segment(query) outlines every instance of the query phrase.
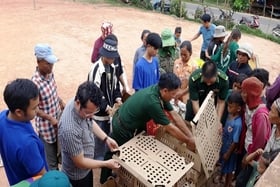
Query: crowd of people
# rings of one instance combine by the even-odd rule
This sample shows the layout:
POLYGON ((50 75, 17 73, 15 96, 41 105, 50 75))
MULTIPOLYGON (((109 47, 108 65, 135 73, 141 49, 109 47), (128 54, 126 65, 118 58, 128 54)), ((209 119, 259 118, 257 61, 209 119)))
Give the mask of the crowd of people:
POLYGON ((280 80, 279 76, 271 86, 269 82, 269 72, 264 69, 250 65, 249 61, 256 59, 251 45, 247 43, 239 44, 241 33, 238 29, 233 29, 229 35, 224 26, 211 24, 211 16, 205 13, 201 18, 202 24, 195 35, 188 40, 181 40, 182 27, 176 27, 173 33, 169 28, 164 29, 160 34, 144 29, 140 37, 143 43, 136 51, 132 64, 133 79, 132 87, 135 93, 131 93, 118 49, 118 38, 113 32, 113 24, 107 21, 101 24, 101 35, 94 43, 91 59, 92 66, 84 82, 79 85, 76 93, 71 100, 65 103, 58 93, 53 71, 53 66, 58 60, 51 47, 46 44, 37 44, 34 49, 37 64, 34 75, 29 79, 18 78, 7 84, 4 91, 4 100, 8 108, 0 113, 0 151, 7 176, 10 185, 15 185, 26 179, 36 176, 42 176, 34 185, 40 186, 39 181, 47 179, 56 183, 61 178, 65 187, 93 187, 93 169, 101 168, 100 184, 106 183, 107 179, 113 176, 112 170, 120 168, 119 163, 111 157, 119 147, 147 128, 147 124, 151 119, 156 124, 164 127, 167 132, 186 144, 189 150, 196 152, 194 136, 188 126, 196 114, 210 90, 214 92, 215 102, 222 144, 220 155, 217 165, 221 167, 221 173, 213 181, 222 184, 226 187, 231 187, 234 180, 237 187, 246 186, 253 186, 261 175, 277 155, 280 149, 280 80), (193 52, 191 42, 202 35, 203 39, 199 61, 190 60, 193 52), (174 108, 179 103, 183 103, 185 107, 185 116, 181 117, 174 108), (127 100, 123 99, 126 94, 131 94, 127 100), (34 118, 35 130, 31 122, 34 118), (58 172, 49 174, 54 170, 58 172))

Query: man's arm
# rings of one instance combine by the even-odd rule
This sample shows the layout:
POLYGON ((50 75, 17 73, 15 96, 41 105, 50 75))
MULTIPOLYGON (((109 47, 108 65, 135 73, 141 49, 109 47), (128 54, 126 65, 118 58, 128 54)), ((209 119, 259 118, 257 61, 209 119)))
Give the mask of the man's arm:
POLYGON ((217 101, 216 112, 217 110, 217 116, 220 123, 221 121, 225 107, 225 100, 222 100, 218 98, 217 101))
POLYGON ((200 32, 198 32, 198 33, 194 35, 192 39, 190 41, 196 40, 200 35, 200 32))
POLYGON ((199 101, 197 100, 191 100, 193 110, 194 114, 195 115, 196 115, 199 109, 199 101))
POLYGON ((46 120, 50 121, 51 124, 55 126, 58 124, 58 120, 50 115, 39 109, 37 112, 37 116, 38 116, 46 120))

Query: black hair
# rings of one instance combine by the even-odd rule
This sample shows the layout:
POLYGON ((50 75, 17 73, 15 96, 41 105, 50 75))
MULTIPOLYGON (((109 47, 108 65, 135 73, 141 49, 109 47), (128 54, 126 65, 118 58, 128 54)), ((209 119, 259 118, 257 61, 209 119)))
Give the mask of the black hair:
POLYGON ((207 61, 203 64, 202 69, 202 76, 206 78, 212 78, 216 76, 217 75, 217 71, 218 71, 216 63, 210 60, 205 60, 207 61))
POLYGON ((146 43, 147 45, 151 45, 152 46, 156 49, 158 49, 162 47, 162 41, 160 35, 156 33, 151 33, 147 36, 146 43))
POLYGON ((181 33, 182 32, 182 28, 180 27, 176 27, 175 29, 175 33, 181 33))
POLYGON ((229 96, 227 100, 228 103, 235 103, 242 107, 245 103, 244 102, 242 98, 241 93, 237 91, 232 91, 232 92, 229 96))
POLYGON ((185 48, 192 54, 192 45, 190 41, 183 41, 180 46, 180 49, 185 48))
POLYGON ((179 78, 173 73, 171 72, 167 72, 169 73, 165 73, 161 75, 158 83, 159 88, 162 89, 167 88, 169 90, 173 90, 177 89, 181 86, 181 82, 179 78))
POLYGON ((226 56, 228 51, 229 45, 233 40, 236 40, 241 38, 241 33, 239 29, 233 29, 230 35, 227 39, 227 40, 223 46, 222 53, 223 53, 223 57, 224 57, 226 56))
POLYGON ((262 68, 255 68, 255 70, 254 68, 250 74, 250 76, 253 76, 259 79, 264 85, 264 87, 266 86, 270 86, 269 79, 269 73, 266 69, 262 68))
POLYGON ((238 75, 234 77, 234 82, 242 84, 243 81, 247 78, 249 77, 245 74, 243 73, 242 73, 238 74, 238 75))
POLYGON ((94 82, 90 81, 86 81, 79 86, 75 97, 75 101, 79 101, 81 105, 81 108, 86 108, 86 105, 89 100, 91 102, 98 107, 100 107, 102 98, 103 96, 101 90, 96 86, 94 82))
POLYGON ((141 36, 141 40, 143 40, 145 34, 150 33, 152 32, 150 30, 146 30, 146 29, 142 31, 141 36))
POLYGON ((18 109, 19 109, 25 112, 26 112, 27 109, 30 103, 31 98, 32 99, 36 99, 39 95, 39 91, 35 83, 28 79, 17 79, 7 84, 4 90, 3 97, 4 95, 4 100, 9 109, 13 114, 17 108, 18 109))
POLYGON ((208 14, 204 14, 201 16, 201 20, 204 22, 210 22, 211 20, 211 16, 208 14))
POLYGON ((106 36, 104 40, 109 39, 116 41, 118 44, 118 39, 116 35, 114 34, 110 34, 106 36))
POLYGON ((269 152, 264 152, 262 155, 263 158, 266 159, 267 162, 265 162, 265 166, 268 167, 270 164, 276 157, 278 155, 280 151, 280 149, 277 149, 273 150, 269 152))

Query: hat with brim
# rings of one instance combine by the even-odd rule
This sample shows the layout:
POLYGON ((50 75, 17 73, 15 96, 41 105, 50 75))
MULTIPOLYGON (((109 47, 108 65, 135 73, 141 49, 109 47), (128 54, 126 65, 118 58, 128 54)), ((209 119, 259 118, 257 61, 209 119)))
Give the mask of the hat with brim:
POLYGON ((53 170, 46 173, 39 179, 33 182, 30 186, 31 187, 72 187, 72 186, 67 176, 63 172, 55 170, 53 170))
POLYGON ((228 34, 227 34, 224 26, 220 25, 216 27, 214 33, 213 37, 216 38, 226 37, 228 34))
POLYGON ((169 29, 164 29, 161 34, 162 43, 162 47, 173 46, 175 46, 175 39, 173 34, 171 30, 169 29))
POLYGON ((243 43, 245 44, 240 44, 239 49, 238 47, 237 52, 239 52, 247 54, 247 56, 251 59, 253 55, 253 51, 251 45, 247 43, 243 43))
POLYGON ((53 53, 53 52, 51 48, 48 44, 37 44, 34 49, 36 58, 39 60, 44 60, 51 64, 57 63, 58 59, 53 53))
POLYGON ((117 42, 111 39, 105 39, 103 46, 100 48, 99 52, 101 56, 108 58, 115 58, 119 57, 119 55, 117 47, 117 42))

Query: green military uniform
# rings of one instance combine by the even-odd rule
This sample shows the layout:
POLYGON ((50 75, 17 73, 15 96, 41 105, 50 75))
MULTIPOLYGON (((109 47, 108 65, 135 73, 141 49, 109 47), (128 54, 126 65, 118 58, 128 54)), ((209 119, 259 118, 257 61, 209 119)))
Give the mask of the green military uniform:
POLYGON ((125 102, 123 104, 115 114, 112 120, 112 127, 113 129, 112 134, 112 138, 116 140, 119 145, 123 144, 129 140, 134 136, 134 133, 138 133, 146 129, 146 124, 149 120, 154 119, 155 123, 163 125, 168 125, 170 122, 167 116, 165 115, 164 110, 170 111, 174 109, 169 102, 164 102, 161 98, 158 85, 154 85, 137 92, 133 95, 125 102))
MULTIPOLYGON (((158 85, 153 85, 137 92, 126 100, 119 109, 114 115, 112 121, 112 133, 110 136, 117 142, 119 146, 123 144, 132 139, 134 135, 146 129, 146 124, 149 120, 153 119, 157 124, 166 125, 171 124, 168 118, 165 114, 163 110, 172 111, 173 109, 170 103, 162 100, 160 95, 160 91, 158 85)), ((101 175, 101 183, 105 182, 110 175, 111 177, 111 169, 107 168, 102 168, 101 175)), ((107 152, 104 157, 104 161, 112 158, 113 152, 107 152)))
POLYGON ((174 62, 175 60, 179 58, 179 48, 178 48, 174 46, 169 46, 161 48, 160 47, 158 54, 159 58, 160 74, 162 74, 168 72, 173 72, 174 62))
POLYGON ((189 81, 189 96, 190 98, 187 102, 187 108, 185 120, 189 121, 193 120, 194 114, 191 101, 199 101, 199 105, 200 107, 206 97, 210 91, 213 91, 215 95, 215 101, 216 101, 218 97, 219 99, 224 100, 226 99, 229 87, 229 85, 228 78, 226 74, 220 70, 218 70, 216 81, 214 84, 208 86, 208 85, 203 82, 202 74, 202 70, 201 69, 197 69, 196 71, 191 74, 189 81))

